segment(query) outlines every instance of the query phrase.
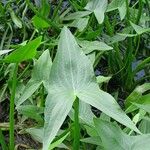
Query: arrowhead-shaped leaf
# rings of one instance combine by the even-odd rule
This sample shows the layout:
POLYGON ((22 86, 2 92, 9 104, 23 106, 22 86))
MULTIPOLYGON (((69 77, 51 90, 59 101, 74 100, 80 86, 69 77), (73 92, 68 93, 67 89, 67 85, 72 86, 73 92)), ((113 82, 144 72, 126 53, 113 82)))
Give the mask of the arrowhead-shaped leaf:
POLYGON ((91 62, 78 45, 75 39, 69 30, 65 26, 61 33, 56 56, 53 63, 50 75, 49 86, 48 96, 46 101, 45 116, 44 136, 43 145, 43 150, 47 150, 47 149, 59 130, 71 108, 76 97, 85 102, 101 110, 105 113, 126 126, 138 132, 138 130, 130 119, 126 115, 121 109, 113 97, 105 92, 100 90, 96 80, 91 62))
POLYGON ((97 119, 93 122, 95 122, 95 127, 98 133, 101 138, 103 146, 104 146, 105 150, 115 149, 116 150, 149 150, 150 144, 150 134, 141 135, 137 136, 130 136, 126 134, 116 125, 112 123, 103 120, 97 119))
POLYGON ((17 100, 16 105, 18 107, 20 105, 32 95, 39 87, 43 82, 45 88, 47 89, 48 87, 47 83, 49 80, 49 76, 51 68, 52 62, 49 54, 49 50, 47 50, 43 52, 43 53, 37 61, 35 65, 33 70, 32 77, 27 84, 23 92, 23 93, 19 99, 17 100))
POLYGON ((99 24, 103 23, 104 19, 104 15, 107 8, 108 2, 108 0, 92 0, 88 2, 85 8, 85 9, 90 11, 93 12, 94 12, 96 18, 99 24))

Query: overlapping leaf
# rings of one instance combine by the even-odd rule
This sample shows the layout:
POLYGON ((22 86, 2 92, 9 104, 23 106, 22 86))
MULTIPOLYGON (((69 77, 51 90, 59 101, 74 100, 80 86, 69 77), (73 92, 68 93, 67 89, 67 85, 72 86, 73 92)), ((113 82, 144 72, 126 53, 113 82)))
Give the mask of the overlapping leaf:
POLYGON ((49 54, 49 50, 46 50, 40 57, 36 63, 33 70, 32 77, 27 84, 23 92, 23 93, 19 99, 17 100, 16 105, 18 107, 20 105, 32 95, 39 87, 42 84, 42 82, 47 90, 47 83, 49 79, 49 76, 51 68, 52 62, 49 54))
POLYGON ((85 8, 85 9, 90 11, 94 13, 97 20, 100 25, 104 20, 104 15, 107 8, 108 2, 108 0, 92 0, 88 2, 85 8))
POLYGON ((113 97, 107 93, 100 90, 98 84, 96 83, 96 79, 94 73, 91 62, 88 58, 83 52, 78 45, 70 31, 65 27, 64 27, 61 33, 59 42, 58 46, 58 50, 52 66, 50 75, 48 96, 46 100, 44 133, 43 146, 43 150, 47 150, 50 144, 56 135, 61 126, 72 107, 74 100, 78 97, 82 101, 91 105, 97 108, 126 126, 138 132, 138 130, 130 119, 126 115, 121 109, 113 97))
POLYGON ((104 146, 105 150, 109 150, 113 149, 118 150, 149 150, 150 144, 150 134, 141 135, 137 136, 130 136, 124 133, 118 126, 114 124, 103 120, 98 119, 94 121, 96 122, 95 123, 96 129, 98 133, 101 138, 103 146, 104 146))
POLYGON ((39 37, 31 41, 24 46, 19 47, 18 49, 14 51, 3 60, 4 62, 13 63, 24 61, 30 59, 32 59, 36 54, 36 50, 39 46, 41 43, 41 41, 42 37, 39 37))

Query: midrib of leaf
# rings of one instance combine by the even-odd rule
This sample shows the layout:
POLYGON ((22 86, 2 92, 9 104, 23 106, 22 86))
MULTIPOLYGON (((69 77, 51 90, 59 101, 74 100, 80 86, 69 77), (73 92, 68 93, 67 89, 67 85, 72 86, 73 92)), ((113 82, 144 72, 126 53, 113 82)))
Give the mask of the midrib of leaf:
MULTIPOLYGON (((72 67, 73 69, 71 58, 72 60, 72 57, 69 49, 70 49, 69 45, 67 43, 67 50, 69 55, 69 59, 70 67, 71 68, 70 71, 71 74, 72 86, 75 93, 75 88, 74 81, 73 72, 72 67)), ((67 33, 65 31, 65 36, 67 41, 69 41, 69 39, 67 37, 67 33)))

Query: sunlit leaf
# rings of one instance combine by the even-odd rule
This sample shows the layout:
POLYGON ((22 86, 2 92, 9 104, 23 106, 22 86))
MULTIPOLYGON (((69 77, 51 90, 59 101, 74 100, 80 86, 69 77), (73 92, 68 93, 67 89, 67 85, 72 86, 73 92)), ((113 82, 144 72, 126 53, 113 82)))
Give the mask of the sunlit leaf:
POLYGON ((58 131, 63 123, 65 119, 72 107, 74 100, 78 97, 82 101, 91 105, 99 109, 111 117, 128 127, 138 132, 139 132, 133 123, 129 118, 121 109, 113 97, 104 91, 100 90, 96 80, 91 62, 78 45, 70 31, 65 27, 62 30, 58 46, 58 50, 52 66, 50 75, 48 96, 46 100, 45 109, 45 118, 44 133, 43 146, 43 150, 47 150, 47 149, 57 134, 58 131))
POLYGON ((15 50, 4 59, 4 62, 10 63, 14 63, 24 61, 30 59, 32 59, 36 54, 36 50, 39 46, 41 43, 41 41, 42 37, 39 37, 31 41, 24 46, 22 46, 16 50, 15 50))

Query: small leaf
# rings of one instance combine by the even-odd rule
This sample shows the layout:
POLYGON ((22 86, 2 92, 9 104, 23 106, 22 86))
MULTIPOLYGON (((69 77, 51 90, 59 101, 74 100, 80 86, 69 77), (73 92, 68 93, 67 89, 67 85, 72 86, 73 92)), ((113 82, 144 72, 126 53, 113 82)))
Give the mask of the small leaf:
POLYGON ((36 121, 42 124, 43 124, 43 120, 41 116, 39 115, 41 114, 45 111, 44 110, 43 108, 31 105, 22 105, 24 106, 19 106, 17 109, 19 113, 29 118, 35 119, 36 121))
POLYGON ((74 27, 78 28, 78 29, 80 32, 84 30, 86 27, 88 23, 89 18, 87 16, 86 18, 82 18, 74 20, 71 24, 69 24, 70 27, 74 27))
POLYGON ((114 49, 103 42, 97 41, 89 41, 83 40, 85 41, 78 41, 79 44, 82 48, 85 54, 87 54, 93 52, 94 50, 105 51, 114 49))
POLYGON ((31 59, 36 55, 36 50, 39 46, 41 43, 41 41, 42 37, 39 37, 35 39, 26 44, 25 46, 21 46, 21 47, 14 51, 4 59, 4 62, 8 63, 12 63, 21 62, 26 60, 31 59))
POLYGON ((14 23, 18 28, 22 28, 22 22, 21 21, 16 15, 12 9, 10 9, 10 14, 12 19, 14 23))
POLYGON ((72 13, 65 17, 64 20, 72 20, 79 19, 83 17, 87 16, 92 13, 89 11, 77 11, 79 12, 72 13))
POLYGON ((33 24, 37 29, 41 29, 50 27, 50 26, 46 21, 39 17, 35 15, 32 19, 33 23, 33 24))
POLYGON ((33 70, 32 77, 27 84, 23 92, 21 93, 23 93, 17 101, 16 103, 16 107, 18 107, 20 105, 32 95, 39 87, 43 82, 45 88, 48 90, 48 85, 47 85, 49 80, 49 76, 51 68, 52 62, 49 54, 49 50, 45 50, 47 51, 44 51, 42 55, 40 56, 35 65, 33 70), (44 65, 44 69, 43 67, 44 65))
POLYGON ((13 50, 0 50, 0 56, 8 53, 13 50))
POLYGON ((65 134, 62 138, 61 138, 55 142, 51 144, 49 148, 47 149, 50 150, 51 150, 60 145, 66 138, 70 133, 65 134))
POLYGON ((30 134, 35 140, 41 143, 43 142, 43 128, 30 128, 26 129, 26 132, 30 134))
POLYGON ((135 90, 129 95, 125 101, 125 105, 127 109, 131 104, 133 102, 134 102, 138 101, 139 98, 141 98, 142 94, 147 91, 150 90, 150 83, 146 83, 142 85, 135 88, 135 90))
POLYGON ((148 32, 150 32, 150 28, 143 28, 131 22, 130 23, 131 25, 137 33, 138 34, 140 35, 141 34, 148 32))
POLYGON ((107 8, 108 0, 92 0, 88 2, 85 8, 85 9, 90 11, 94 13, 97 20, 99 24, 102 24, 104 20, 104 15, 107 8))

